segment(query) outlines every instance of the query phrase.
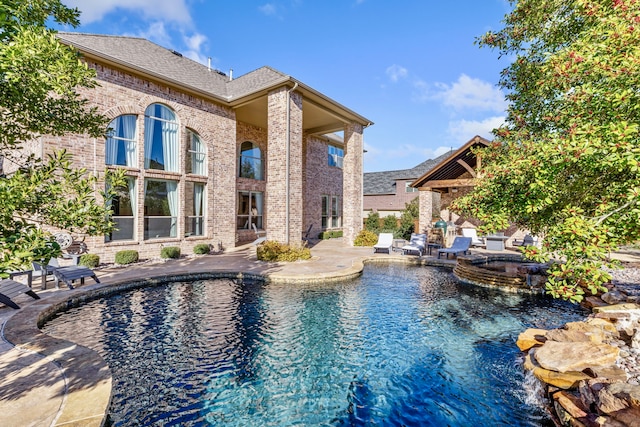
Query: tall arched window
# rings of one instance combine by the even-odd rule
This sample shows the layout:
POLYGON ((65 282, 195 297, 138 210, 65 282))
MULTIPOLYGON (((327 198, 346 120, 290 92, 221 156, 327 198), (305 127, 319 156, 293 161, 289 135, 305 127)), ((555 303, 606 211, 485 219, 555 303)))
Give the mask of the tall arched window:
POLYGON ((202 141, 198 134, 187 128, 188 144, 187 143, 186 172, 199 175, 207 175, 206 168, 206 146, 202 141))
POLYGON ((117 165, 131 167, 137 167, 136 121, 137 115, 123 115, 113 119, 109 125, 110 130, 105 144, 105 163, 108 165, 117 165))
POLYGON ((155 169, 175 172, 179 172, 179 150, 178 125, 175 113, 166 106, 159 104, 151 104, 145 111, 144 151, 145 159, 145 169, 155 169))
POLYGON ((241 145, 239 161, 239 176, 241 177, 259 180, 263 180, 263 166, 262 155, 260 147, 253 143, 245 140, 241 145))

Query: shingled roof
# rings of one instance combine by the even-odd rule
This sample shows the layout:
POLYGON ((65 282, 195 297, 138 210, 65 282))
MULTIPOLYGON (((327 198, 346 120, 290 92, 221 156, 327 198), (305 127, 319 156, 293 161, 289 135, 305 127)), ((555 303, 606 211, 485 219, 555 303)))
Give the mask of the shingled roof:
POLYGON ((392 194, 396 194, 395 180, 414 180, 423 175, 436 166, 452 154, 452 150, 436 158, 427 160, 410 169, 397 170, 377 172, 369 172, 363 174, 363 191, 364 195, 371 195, 392 194))
POLYGON ((188 58, 177 52, 163 47, 143 38, 124 36, 63 32, 58 32, 58 37, 63 43, 72 45, 81 51, 157 77, 229 101, 247 94, 266 88, 290 78, 290 76, 266 66, 232 80, 223 73, 212 69, 188 58))

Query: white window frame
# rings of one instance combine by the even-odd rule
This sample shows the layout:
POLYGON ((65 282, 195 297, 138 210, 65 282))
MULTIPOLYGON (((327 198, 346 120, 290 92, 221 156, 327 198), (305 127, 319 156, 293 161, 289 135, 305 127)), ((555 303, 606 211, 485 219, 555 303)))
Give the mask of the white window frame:
POLYGON ((341 169, 343 168, 344 156, 344 149, 333 145, 327 145, 328 155, 328 165, 330 166, 337 167, 341 169))

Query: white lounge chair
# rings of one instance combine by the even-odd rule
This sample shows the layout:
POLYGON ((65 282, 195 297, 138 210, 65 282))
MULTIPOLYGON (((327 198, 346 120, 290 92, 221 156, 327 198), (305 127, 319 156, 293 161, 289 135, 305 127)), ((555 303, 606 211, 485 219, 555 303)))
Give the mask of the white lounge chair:
POLYGON ((425 254, 427 245, 427 235, 425 234, 412 233, 409 244, 402 247, 402 251, 403 255, 409 254, 417 252, 418 256, 421 256, 425 254))
POLYGON ((438 258, 440 258, 441 254, 446 253, 448 259, 449 254, 453 254, 457 257, 460 253, 465 254, 469 251, 469 248, 471 244, 471 237, 463 237, 457 236, 454 240, 451 247, 447 248, 443 248, 438 250, 438 258))
POLYGON ((381 252, 385 252, 391 254, 392 247, 393 243, 393 237, 394 239, 393 233, 380 233, 378 237, 378 242, 373 246, 374 250, 374 253, 381 252))
POLYGON ((470 237, 471 239, 471 246, 476 247, 485 247, 486 243, 484 239, 477 236, 477 232, 475 228, 462 228, 462 235, 465 237, 470 237))

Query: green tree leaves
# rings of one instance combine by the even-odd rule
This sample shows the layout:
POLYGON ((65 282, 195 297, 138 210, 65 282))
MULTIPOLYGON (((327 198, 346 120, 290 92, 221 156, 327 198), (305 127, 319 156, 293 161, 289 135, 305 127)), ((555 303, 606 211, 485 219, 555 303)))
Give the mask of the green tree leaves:
POLYGON ((516 58, 501 74, 500 85, 508 91, 509 108, 506 125, 497 130, 494 145, 478 153, 483 161, 482 178, 473 192, 453 203, 456 210, 482 219, 485 231, 502 230, 509 221, 545 238, 542 250, 528 252, 530 256, 542 261, 554 258, 561 261, 552 267, 548 290, 554 296, 580 302, 585 289, 595 294, 610 278, 602 266, 614 266, 607 256, 619 246, 640 239, 640 113, 640 4, 634 0, 519 0, 504 21, 505 27, 498 32, 488 33, 478 40, 481 45, 497 49, 501 55, 516 58))
MULTIPOLYGON (((57 40, 54 32, 45 27, 49 18, 61 24, 78 25, 79 10, 66 7, 58 0, 3 0, 0 4, 0 130, 0 152, 5 168, 10 164, 17 170, 0 178, 0 277, 6 277, 7 272, 14 269, 27 268, 32 260, 44 260, 60 255, 60 248, 42 226, 53 227, 84 235, 98 235, 108 233, 113 225, 109 220, 110 211, 106 204, 113 195, 109 189, 96 199, 97 176, 73 167, 69 154, 63 151, 43 160, 25 154, 25 145, 44 135, 60 136, 72 133, 99 137, 105 135, 107 121, 79 95, 78 90, 95 87, 95 72, 80 61, 77 53, 57 40)), ((104 180, 113 183, 106 188, 113 188, 124 181, 123 172, 105 174, 104 180)))

